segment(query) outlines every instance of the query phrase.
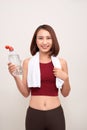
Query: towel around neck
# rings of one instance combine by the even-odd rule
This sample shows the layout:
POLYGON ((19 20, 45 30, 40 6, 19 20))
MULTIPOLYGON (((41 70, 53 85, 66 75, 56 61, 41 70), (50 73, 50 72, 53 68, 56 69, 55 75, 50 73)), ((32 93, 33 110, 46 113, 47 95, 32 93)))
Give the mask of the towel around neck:
MULTIPOLYGON (((34 87, 35 88, 36 87, 40 88, 41 86, 41 80, 40 71, 39 56, 39 52, 37 52, 36 55, 33 56, 30 60, 28 66, 28 74, 27 78, 28 86, 29 88, 34 87)), ((57 57, 51 56, 52 64, 53 62, 54 67, 59 68, 61 69, 61 65, 59 59, 57 57)), ((64 82, 62 79, 58 78, 56 78, 56 87, 60 89, 60 87, 61 89, 64 82)))

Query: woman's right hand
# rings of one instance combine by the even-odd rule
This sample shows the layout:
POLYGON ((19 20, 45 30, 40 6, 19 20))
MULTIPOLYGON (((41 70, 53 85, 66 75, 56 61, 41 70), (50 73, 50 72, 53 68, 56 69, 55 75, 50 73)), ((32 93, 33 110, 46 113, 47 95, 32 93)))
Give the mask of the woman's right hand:
POLYGON ((10 63, 8 63, 8 69, 11 75, 14 77, 14 74, 13 74, 16 69, 16 66, 14 64, 10 63))

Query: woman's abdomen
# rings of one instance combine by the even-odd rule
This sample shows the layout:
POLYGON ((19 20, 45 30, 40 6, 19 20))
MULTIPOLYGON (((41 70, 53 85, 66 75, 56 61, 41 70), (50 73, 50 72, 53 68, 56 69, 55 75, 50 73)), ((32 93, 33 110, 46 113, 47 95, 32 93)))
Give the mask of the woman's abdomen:
POLYGON ((60 101, 58 97, 59 96, 31 96, 30 102, 30 106, 33 108, 40 110, 48 110, 53 109, 59 106, 60 106, 60 101))

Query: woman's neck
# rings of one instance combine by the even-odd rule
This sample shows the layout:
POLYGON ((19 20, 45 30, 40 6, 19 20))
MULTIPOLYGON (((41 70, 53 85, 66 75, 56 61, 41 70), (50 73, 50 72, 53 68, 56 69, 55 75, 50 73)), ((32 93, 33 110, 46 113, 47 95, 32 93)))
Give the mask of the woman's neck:
POLYGON ((51 56, 48 55, 50 54, 44 53, 39 53, 40 63, 47 63, 51 61, 51 56))

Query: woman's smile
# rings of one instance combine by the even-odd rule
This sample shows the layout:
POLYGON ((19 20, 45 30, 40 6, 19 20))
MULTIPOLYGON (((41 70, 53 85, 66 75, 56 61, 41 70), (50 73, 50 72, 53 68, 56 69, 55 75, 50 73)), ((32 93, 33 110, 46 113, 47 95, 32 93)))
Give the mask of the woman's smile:
POLYGON ((52 46, 52 40, 51 36, 49 32, 43 29, 42 29, 38 32, 36 42, 38 47, 41 53, 43 51, 49 52, 52 46))
POLYGON ((42 45, 40 46, 44 49, 48 49, 49 47, 49 45, 42 45))

